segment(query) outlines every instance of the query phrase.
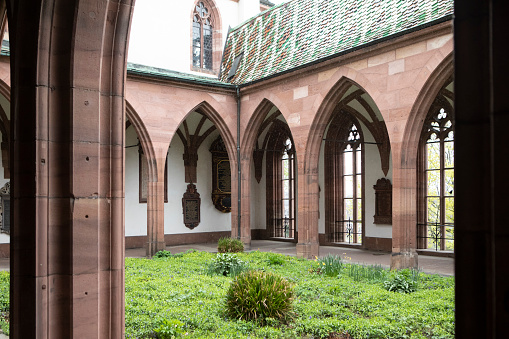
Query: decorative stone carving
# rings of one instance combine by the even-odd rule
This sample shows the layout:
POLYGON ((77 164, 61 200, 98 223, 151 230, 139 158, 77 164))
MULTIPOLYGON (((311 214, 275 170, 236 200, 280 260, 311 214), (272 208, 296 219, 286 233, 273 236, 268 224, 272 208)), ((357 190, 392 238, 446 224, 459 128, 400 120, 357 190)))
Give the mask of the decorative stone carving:
POLYGON ((200 194, 198 193, 194 184, 191 183, 187 185, 187 189, 183 196, 182 201, 183 215, 184 225, 192 230, 199 225, 200 221, 200 209, 201 201, 200 194))
POLYGON ((230 163, 224 143, 220 135, 212 144, 209 150, 212 154, 212 201, 216 209, 224 213, 231 212, 231 174, 230 163))
POLYGON ((392 224, 392 185, 389 179, 382 178, 377 180, 377 183, 373 187, 375 191, 375 207, 374 224, 392 224))

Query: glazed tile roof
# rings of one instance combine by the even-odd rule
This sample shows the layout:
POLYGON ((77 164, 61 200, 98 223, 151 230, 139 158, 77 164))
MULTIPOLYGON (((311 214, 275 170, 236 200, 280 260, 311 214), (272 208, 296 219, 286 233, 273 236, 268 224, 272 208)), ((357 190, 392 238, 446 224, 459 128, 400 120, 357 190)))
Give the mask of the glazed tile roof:
POLYGON ((229 33, 224 52, 220 80, 235 84, 243 84, 258 80, 341 53, 347 52, 366 45, 442 20, 448 20, 453 13, 453 0, 293 0, 274 7, 233 29, 229 33), (228 81, 228 74, 235 58, 243 52, 243 57, 234 76, 228 81))
POLYGON ((150 76, 164 79, 169 80, 175 80, 205 85, 218 86, 229 88, 232 86, 220 81, 215 77, 210 77, 197 75, 188 73, 185 73, 169 70, 138 64, 127 62, 127 73, 133 75, 139 75, 150 76))

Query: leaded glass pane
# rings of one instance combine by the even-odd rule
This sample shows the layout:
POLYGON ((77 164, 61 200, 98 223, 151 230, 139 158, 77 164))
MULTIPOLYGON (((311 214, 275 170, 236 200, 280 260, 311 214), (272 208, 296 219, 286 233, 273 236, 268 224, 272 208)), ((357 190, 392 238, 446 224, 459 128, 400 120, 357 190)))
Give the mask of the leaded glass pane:
POLYGON ((283 200, 283 217, 288 218, 290 217, 290 201, 288 200, 283 200))
POLYGON ((361 152, 360 146, 359 147, 356 153, 356 172, 357 174, 361 174, 362 172, 361 152))
POLYGON ((344 199, 344 220, 347 221, 349 220, 353 220, 353 199, 344 199))
POLYGON ((362 221, 362 200, 360 199, 356 199, 357 203, 357 221, 360 222, 362 221))
POLYGON ((289 180, 283 180, 282 184, 283 188, 283 198, 285 199, 289 199, 290 197, 290 184, 289 180))
POLYGON ((430 196, 440 196, 440 171, 438 170, 433 170, 431 171, 427 171, 427 195, 430 196))
POLYGON ((449 142, 444 142, 444 167, 447 168, 453 168, 454 166, 454 142, 452 141, 447 141, 449 142))
POLYGON ((348 151, 348 147, 343 154, 343 166, 344 164, 343 173, 344 175, 348 175, 353 174, 353 153, 352 151, 348 151))
POLYGON ((361 198, 362 196, 362 179, 361 175, 357 175, 356 178, 356 184, 357 188, 356 195, 357 193, 357 198, 361 198))
POLYGON ((452 197, 448 198, 445 198, 445 223, 449 223, 454 224, 454 198, 452 197))
POLYGON ((445 169, 444 174, 445 186, 444 184, 445 190, 444 195, 447 196, 453 196, 454 194, 454 169, 449 169, 451 170, 446 170, 445 169))
POLYGON ((446 245, 446 250, 451 251, 455 250, 454 249, 454 227, 450 226, 446 226, 448 227, 445 227, 445 235, 446 241, 445 239, 446 245))
POLYGON ((427 169, 439 169, 440 167, 440 143, 438 142, 429 142, 426 144, 427 156, 427 169))
POLYGON ((212 31, 211 26, 207 25, 204 25, 203 33, 204 35, 203 42, 204 46, 203 44, 204 55, 203 56, 204 68, 208 69, 212 69, 212 31))
POLYGON ((440 198, 432 197, 428 197, 427 200, 427 222, 430 223, 434 223, 439 224, 440 222, 440 198))
POLYGON ((353 198, 353 176, 344 176, 343 184, 344 186, 344 198, 353 198))

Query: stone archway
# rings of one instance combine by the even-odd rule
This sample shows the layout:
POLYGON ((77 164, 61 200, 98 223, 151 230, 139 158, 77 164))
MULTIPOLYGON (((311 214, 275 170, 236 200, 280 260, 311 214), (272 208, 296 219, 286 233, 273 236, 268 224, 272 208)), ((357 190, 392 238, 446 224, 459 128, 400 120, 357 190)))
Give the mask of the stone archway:
POLYGON ((445 82, 453 76, 453 53, 451 52, 435 69, 431 74, 422 88, 411 110, 403 135, 402 145, 399 152, 395 152, 393 156, 394 168, 394 182, 397 187, 394 191, 393 200, 395 206, 401 206, 393 221, 393 255, 391 259, 391 267, 398 268, 417 267, 417 236, 416 232, 417 218, 417 157, 419 142, 424 121, 431 105, 445 82))

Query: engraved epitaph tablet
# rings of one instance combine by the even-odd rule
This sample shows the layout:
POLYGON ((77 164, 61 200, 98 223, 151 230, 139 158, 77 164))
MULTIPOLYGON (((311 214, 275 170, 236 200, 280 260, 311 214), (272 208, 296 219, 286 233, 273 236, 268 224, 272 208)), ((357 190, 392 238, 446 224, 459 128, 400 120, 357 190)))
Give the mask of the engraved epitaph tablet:
POLYGON ((212 154, 212 201, 216 209, 224 213, 231 212, 231 174, 230 163, 224 143, 220 136, 211 144, 210 151, 212 154))
POLYGON ((187 185, 187 189, 183 196, 182 200, 183 214, 183 218, 185 226, 191 229, 197 227, 200 222, 200 206, 201 202, 200 195, 197 191, 195 185, 191 183, 187 185))

